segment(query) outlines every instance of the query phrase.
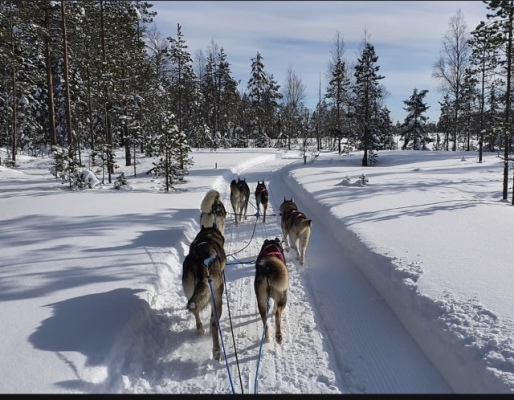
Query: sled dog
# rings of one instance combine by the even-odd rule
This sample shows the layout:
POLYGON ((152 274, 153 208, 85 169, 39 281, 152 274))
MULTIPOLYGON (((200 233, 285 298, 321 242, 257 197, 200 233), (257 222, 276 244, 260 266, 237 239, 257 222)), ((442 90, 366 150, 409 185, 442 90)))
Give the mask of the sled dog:
POLYGON ((226 264, 226 254, 224 248, 224 237, 216 226, 207 227, 203 226, 190 245, 189 253, 185 258, 183 262, 182 284, 184 292, 187 298, 187 309, 194 315, 198 334, 204 334, 204 329, 199 315, 209 304, 211 305, 210 328, 213 345, 213 358, 219 362, 221 351, 217 317, 221 319, 222 311, 222 297, 224 290, 223 274, 226 264), (211 278, 212 292, 209 282, 211 278))
POLYGON ((201 203, 200 208, 201 212, 200 221, 200 225, 207 227, 215 225, 219 228, 220 232, 224 235, 224 231, 226 216, 227 213, 224 205, 220 198, 220 193, 214 189, 210 189, 206 194, 201 203))
POLYGON ((304 213, 298 211, 297 206, 292 198, 288 201, 284 196, 284 200, 280 207, 281 225, 285 246, 285 250, 288 252, 290 248, 288 239, 290 239, 290 243, 296 252, 296 257, 303 266, 305 262, 305 255, 311 233, 311 228, 312 220, 306 217, 304 213))
POLYGON ((230 197, 231 204, 235 215, 235 221, 236 225, 244 218, 245 220, 247 211, 250 194, 250 190, 248 185, 245 179, 240 180, 239 176, 237 182, 234 178, 231 182, 230 187, 231 192, 230 197))
POLYGON ((279 238, 275 238, 274 240, 266 239, 262 246, 255 265, 255 275, 254 286, 259 313, 264 326, 265 323, 265 341, 269 343, 269 331, 266 319, 267 313, 267 302, 268 296, 275 301, 275 338, 277 343, 281 345, 283 338, 281 328, 282 313, 287 303, 287 293, 289 282, 288 272, 282 247, 279 238))
POLYGON ((268 193, 268 191, 264 181, 262 181, 262 183, 258 180, 257 185, 255 191, 255 195, 256 205, 258 213, 259 214, 261 210, 261 206, 262 204, 263 214, 263 223, 266 222, 266 216, 268 205, 269 198, 268 193))

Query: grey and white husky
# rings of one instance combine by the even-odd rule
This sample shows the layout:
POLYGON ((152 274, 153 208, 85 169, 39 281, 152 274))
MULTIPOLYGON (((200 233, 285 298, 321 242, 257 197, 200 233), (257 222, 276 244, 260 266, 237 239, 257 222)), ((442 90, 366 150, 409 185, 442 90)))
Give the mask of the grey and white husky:
POLYGON ((296 253, 296 257, 302 266, 305 262, 305 256, 311 233, 311 228, 312 220, 308 218, 304 213, 299 211, 292 197, 289 201, 284 196, 284 200, 280 207, 281 225, 286 252, 290 250, 289 240, 296 253))

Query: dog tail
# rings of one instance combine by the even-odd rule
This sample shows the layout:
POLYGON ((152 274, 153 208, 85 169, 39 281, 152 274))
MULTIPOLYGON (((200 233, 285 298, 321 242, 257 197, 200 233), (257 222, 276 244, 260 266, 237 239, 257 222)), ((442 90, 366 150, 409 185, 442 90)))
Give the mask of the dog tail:
POLYGON ((217 190, 213 189, 212 189, 207 192, 201 203, 200 208, 201 212, 206 213, 210 213, 212 209, 212 206, 216 200, 220 198, 220 194, 217 190))
POLYGON ((288 287, 289 279, 287 267, 282 260, 276 257, 270 257, 266 256, 257 262, 257 267, 263 274, 266 278, 262 283, 268 285, 275 290, 280 292, 286 290, 288 287))
POLYGON ((187 309, 192 312, 199 310, 203 310, 208 304, 210 300, 210 290, 207 277, 198 282, 195 288, 192 296, 189 300, 187 304, 187 309))
POLYGON ((299 224, 299 227, 300 231, 304 231, 306 229, 311 227, 312 225, 312 220, 310 219, 302 219, 299 224))

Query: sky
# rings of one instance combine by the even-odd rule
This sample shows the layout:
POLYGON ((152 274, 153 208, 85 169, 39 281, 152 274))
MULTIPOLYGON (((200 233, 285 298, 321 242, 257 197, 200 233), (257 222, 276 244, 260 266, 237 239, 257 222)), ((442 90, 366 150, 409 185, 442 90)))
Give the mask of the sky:
MULTIPOLYGON (((118 190, 97 172, 98 184, 92 189, 73 191, 50 175, 51 158, 18 155, 15 169, 0 166, 0 338, 0 394, 136 393, 189 394, 315 394, 514 393, 514 350, 512 240, 514 207, 502 198, 502 161, 494 154, 486 154, 480 164, 476 152, 380 151, 377 166, 361 167, 362 151, 343 155, 328 151, 308 156, 305 164, 299 150, 255 149, 220 149, 216 151, 193 150, 193 166, 185 184, 168 193, 163 191, 161 182, 146 174, 154 160, 140 156, 136 168, 124 166, 124 151, 116 152, 119 167, 112 181, 123 171, 129 184, 118 190), (182 263, 199 228, 200 203, 209 189, 218 189, 228 212, 225 228, 226 271, 222 313, 219 319, 223 352, 220 361, 213 361, 211 335, 197 336, 193 317, 186 309, 187 300, 181 286, 182 263), (283 316, 283 344, 262 342, 263 326, 257 311, 253 285, 256 257, 265 239, 281 238, 279 207, 284 198, 293 198, 301 211, 314 221, 303 267, 290 252, 285 255, 290 278, 287 303, 283 316), (253 194, 257 181, 265 180, 271 197, 266 221, 259 219, 252 196, 246 220, 235 225, 229 199, 229 181, 238 177, 246 179, 253 194), (363 172, 368 183, 357 184, 363 172)), ((274 315, 269 316, 271 338, 274 334, 274 315)), ((209 310, 202 313, 203 324, 208 324, 209 310)), ((1 160, 6 159, 5 149, 0 149, 1 160)))
POLYGON ((337 31, 345 44, 345 59, 354 64, 361 53, 365 32, 378 57, 379 74, 386 77, 380 81, 390 94, 385 101, 393 121, 403 122, 407 115, 403 101, 408 100, 415 89, 429 91, 424 100, 429 107, 426 114, 431 122, 438 122, 442 97, 439 87, 441 82, 432 77, 433 68, 442 48, 444 34, 448 32, 450 19, 461 9, 469 32, 475 29, 481 20, 486 20, 487 6, 480 1, 158 1, 152 3, 157 15, 154 20, 155 27, 164 38, 177 36, 177 24, 181 25, 184 39, 192 56, 199 50, 207 51, 213 41, 225 50, 234 78, 240 82, 239 89, 244 91, 250 78, 252 59, 260 52, 266 72, 273 75, 280 86, 284 89, 288 68, 292 68, 306 88, 305 105, 312 110, 319 100, 321 82, 321 95, 325 95, 327 84, 327 72, 337 31))

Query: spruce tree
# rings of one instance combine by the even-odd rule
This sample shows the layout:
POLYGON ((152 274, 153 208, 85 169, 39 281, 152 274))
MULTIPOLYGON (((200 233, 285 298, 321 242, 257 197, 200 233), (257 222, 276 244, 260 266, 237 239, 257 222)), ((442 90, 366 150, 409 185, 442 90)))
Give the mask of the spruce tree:
POLYGON ((373 111, 376 105, 381 99, 383 90, 379 85, 379 81, 385 77, 378 74, 380 67, 377 65, 378 57, 375 52, 374 46, 365 41, 361 56, 357 61, 354 75, 356 79, 354 89, 356 114, 359 115, 359 123, 361 131, 361 141, 364 152, 362 162, 362 166, 368 166, 368 151, 370 151, 373 111))
POLYGON ((426 126, 428 118, 425 114, 429 107, 423 101, 429 90, 426 89, 418 91, 416 87, 409 99, 402 101, 407 106, 403 109, 407 111, 407 115, 402 126, 402 135, 404 142, 402 150, 408 149, 411 139, 413 143, 411 147, 415 150, 425 150, 426 143, 431 140, 427 135, 426 126))

